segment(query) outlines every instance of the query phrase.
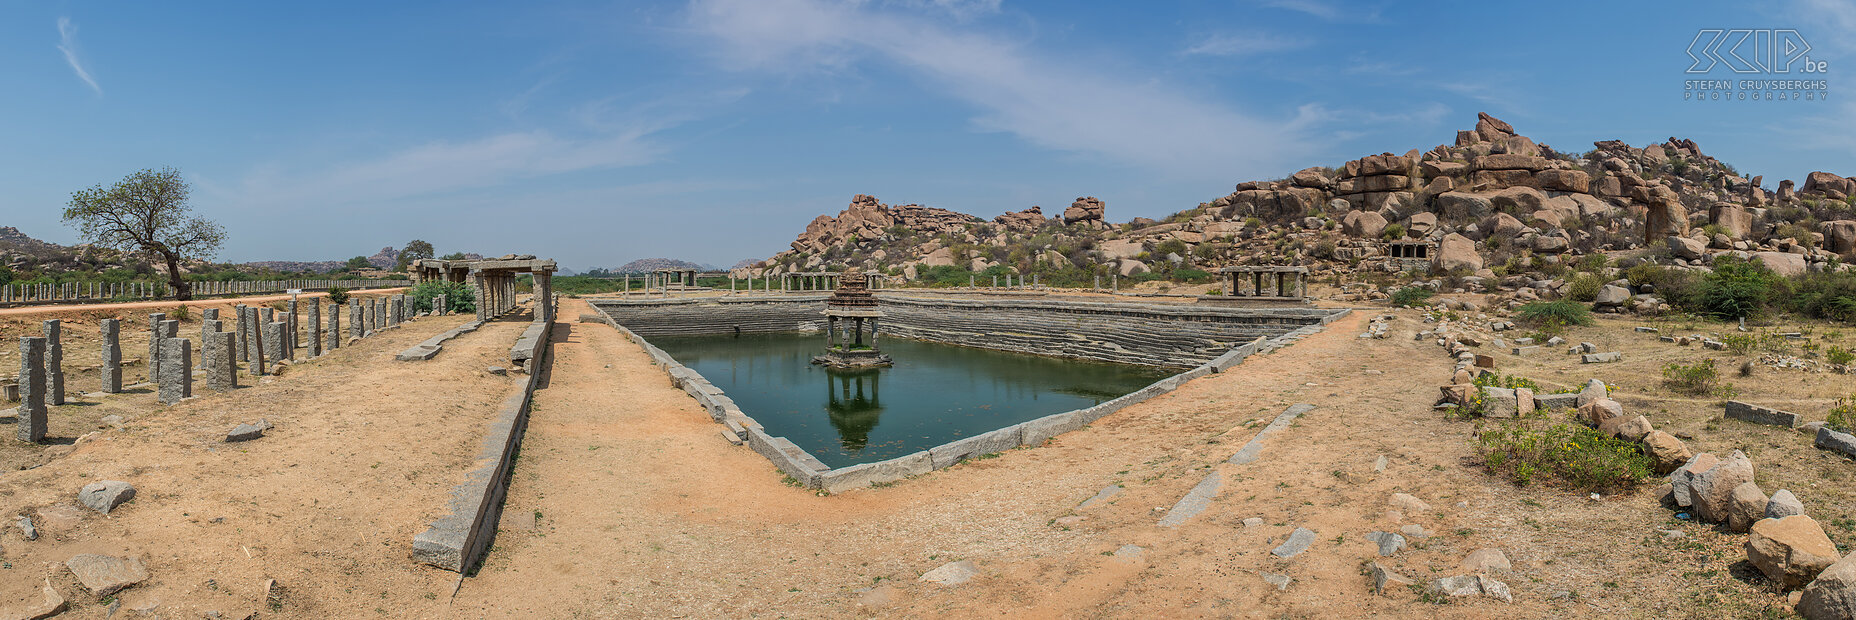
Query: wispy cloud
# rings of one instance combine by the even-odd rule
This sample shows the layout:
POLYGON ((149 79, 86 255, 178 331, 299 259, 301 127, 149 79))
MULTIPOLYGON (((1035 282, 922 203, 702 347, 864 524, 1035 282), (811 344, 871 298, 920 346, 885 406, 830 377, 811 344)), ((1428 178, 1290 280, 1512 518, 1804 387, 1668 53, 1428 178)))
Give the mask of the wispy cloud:
POLYGON ((799 71, 838 71, 864 61, 883 62, 929 84, 930 91, 962 102, 978 110, 971 122, 980 130, 1008 133, 1045 148, 1091 155, 1150 168, 1168 175, 1224 179, 1275 173, 1285 159, 1298 159, 1312 147, 1299 134, 1305 127, 1302 117, 1266 118, 1243 113, 1215 102, 1213 97, 1141 76, 1118 75, 1091 65, 1042 56, 1026 48, 1021 37, 995 36, 954 28, 923 14, 879 9, 866 4, 812 0, 692 0, 689 13, 693 28, 719 41, 723 59, 735 68, 780 73, 799 71))
POLYGON ((65 59, 78 78, 90 87, 96 94, 101 95, 102 91, 99 85, 84 65, 79 56, 76 38, 77 28, 68 17, 61 16, 57 22, 60 38, 58 49, 62 52, 65 59))
POLYGON ((1258 3, 1262 6, 1299 12, 1330 22, 1374 22, 1380 20, 1381 8, 1374 6, 1365 6, 1354 4, 1339 4, 1323 0, 1263 0, 1258 3))
POLYGON ((1264 32, 1214 34, 1182 50, 1181 54, 1229 57, 1278 52, 1304 48, 1310 46, 1310 41, 1300 38, 1264 32))

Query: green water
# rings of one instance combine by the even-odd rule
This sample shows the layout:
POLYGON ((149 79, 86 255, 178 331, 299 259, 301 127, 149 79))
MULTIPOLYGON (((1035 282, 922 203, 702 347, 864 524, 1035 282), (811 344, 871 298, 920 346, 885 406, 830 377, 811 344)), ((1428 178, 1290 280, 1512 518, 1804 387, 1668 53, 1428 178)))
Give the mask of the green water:
POLYGON ((1166 371, 1139 366, 1078 361, 890 338, 880 341, 882 350, 895 360, 893 367, 858 371, 831 370, 808 362, 825 347, 822 334, 785 333, 653 338, 651 342, 722 389, 772 436, 785 436, 829 466, 838 467, 885 460, 1051 414, 1087 407, 1130 393, 1171 374, 1166 371))

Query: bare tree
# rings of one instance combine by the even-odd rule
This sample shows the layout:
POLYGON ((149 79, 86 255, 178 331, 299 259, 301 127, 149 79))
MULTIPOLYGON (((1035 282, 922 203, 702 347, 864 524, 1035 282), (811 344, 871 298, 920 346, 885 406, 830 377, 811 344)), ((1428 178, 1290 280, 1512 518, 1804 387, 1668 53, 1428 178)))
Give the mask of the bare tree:
POLYGON ((163 168, 136 172, 107 188, 100 184, 74 193, 63 215, 64 223, 76 227, 92 244, 127 251, 143 251, 158 255, 165 263, 170 283, 178 300, 191 300, 190 285, 182 278, 180 262, 190 259, 208 259, 214 256, 224 241, 224 229, 212 221, 189 215, 191 208, 187 203, 191 188, 176 169, 163 168))

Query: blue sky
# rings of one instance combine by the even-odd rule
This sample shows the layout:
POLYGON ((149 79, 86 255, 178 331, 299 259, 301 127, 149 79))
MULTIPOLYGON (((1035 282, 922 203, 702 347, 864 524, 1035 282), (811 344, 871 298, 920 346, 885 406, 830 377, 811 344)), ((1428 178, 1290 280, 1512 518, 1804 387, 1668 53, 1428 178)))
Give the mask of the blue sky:
POLYGON ((1822 169, 1856 176, 1856 107, 1840 97, 1845 65, 1856 50, 1856 5, 1828 0, 1700 3, 1386 3, 1319 0, 1230 0, 1169 3, 1016 2, 1012 0, 696 0, 646 3, 0 3, 0 223, 57 243, 77 241, 57 216, 71 192, 149 167, 177 166, 193 181, 195 210, 227 227, 226 261, 339 259, 422 237, 444 251, 535 252, 580 269, 663 255, 725 265, 778 252, 817 214, 840 211, 855 193, 991 216, 1036 205, 1057 213, 1077 196, 1101 196, 1112 220, 1164 215, 1227 193, 1233 184, 1372 154, 1447 144, 1483 110, 1562 150, 1583 152, 1594 140, 1622 139, 1636 145, 1681 136, 1768 183, 1822 169), (1796 28, 1829 69, 1830 100, 1685 103, 1686 49, 1701 28, 1796 28))

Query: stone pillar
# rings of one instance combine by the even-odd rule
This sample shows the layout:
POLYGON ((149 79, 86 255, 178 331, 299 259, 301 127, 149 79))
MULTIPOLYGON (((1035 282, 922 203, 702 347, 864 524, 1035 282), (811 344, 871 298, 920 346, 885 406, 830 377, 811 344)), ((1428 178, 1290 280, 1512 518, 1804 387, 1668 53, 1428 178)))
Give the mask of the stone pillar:
POLYGON ((326 343, 326 347, 325 351, 332 351, 341 347, 340 318, 341 309, 339 305, 331 304, 327 321, 326 343))
POLYGON ((118 393, 122 392, 121 372, 120 320, 113 318, 101 320, 100 325, 102 341, 101 370, 101 391, 105 393, 118 393))
POLYGON ((61 320, 45 320, 42 325, 43 334, 47 342, 44 358, 46 383, 46 400, 49 405, 62 405, 66 403, 62 365, 61 320))
POLYGON ((539 322, 550 323, 555 320, 555 311, 552 298, 551 272, 538 272, 534 274, 535 290, 535 296, 537 307, 537 314, 539 322))
POLYGON ((349 330, 351 338, 358 338, 364 335, 363 327, 364 327, 363 315, 358 299, 350 298, 348 305, 350 325, 349 330))
POLYGON ((147 382, 158 382, 160 369, 159 342, 162 336, 161 325, 166 319, 165 313, 153 313, 149 315, 149 342, 147 360, 147 382))
POLYGON ((34 443, 42 441, 47 433, 48 417, 45 397, 46 383, 44 364, 46 342, 44 337, 22 337, 20 341, 20 354, 21 368, 19 374, 20 403, 17 410, 16 436, 19 440, 34 443))
POLYGON ((307 308, 308 312, 306 322, 308 331, 305 335, 307 347, 306 354, 309 359, 322 355, 322 342, 323 344, 320 308, 320 301, 311 300, 307 308))
POLYGON ((376 332, 383 330, 387 325, 387 313, 388 300, 384 298, 376 298, 374 301, 374 318, 373 327, 376 332))
POLYGON ((248 371, 251 376, 258 377, 266 374, 266 349, 265 344, 266 336, 263 330, 260 313, 254 308, 246 312, 247 328, 249 336, 248 371))
POLYGON ((870 345, 873 349, 877 348, 878 318, 872 317, 870 320, 870 345))
POLYGON ((294 359, 293 351, 297 341, 297 335, 298 319, 297 314, 299 310, 297 299, 292 299, 287 302, 286 313, 284 320, 287 324, 285 349, 288 356, 286 359, 294 359))
POLYGON ((202 343, 203 369, 205 376, 205 388, 222 393, 237 388, 237 370, 233 354, 235 335, 231 332, 213 332, 204 335, 202 343))
POLYGON ((264 337, 266 345, 266 357, 278 360, 285 359, 285 354, 284 348, 286 340, 285 333, 288 324, 279 320, 265 324, 264 337))
POLYGON ((389 308, 386 312, 386 320, 385 322, 388 327, 393 327, 398 325, 400 320, 399 304, 401 296, 395 295, 386 300, 386 304, 389 308))
POLYGON ((219 309, 215 308, 205 308, 201 310, 202 318, 201 324, 203 343, 204 343, 204 334, 220 331, 216 325, 219 318, 219 309))
POLYGON ((474 270, 470 274, 472 286, 476 299, 476 319, 481 320, 487 320, 489 315, 488 306, 488 287, 484 284, 485 276, 482 271, 474 270))
POLYGON ((162 338, 163 373, 158 388, 158 401, 163 404, 174 404, 191 397, 192 374, 191 341, 186 338, 162 338))

